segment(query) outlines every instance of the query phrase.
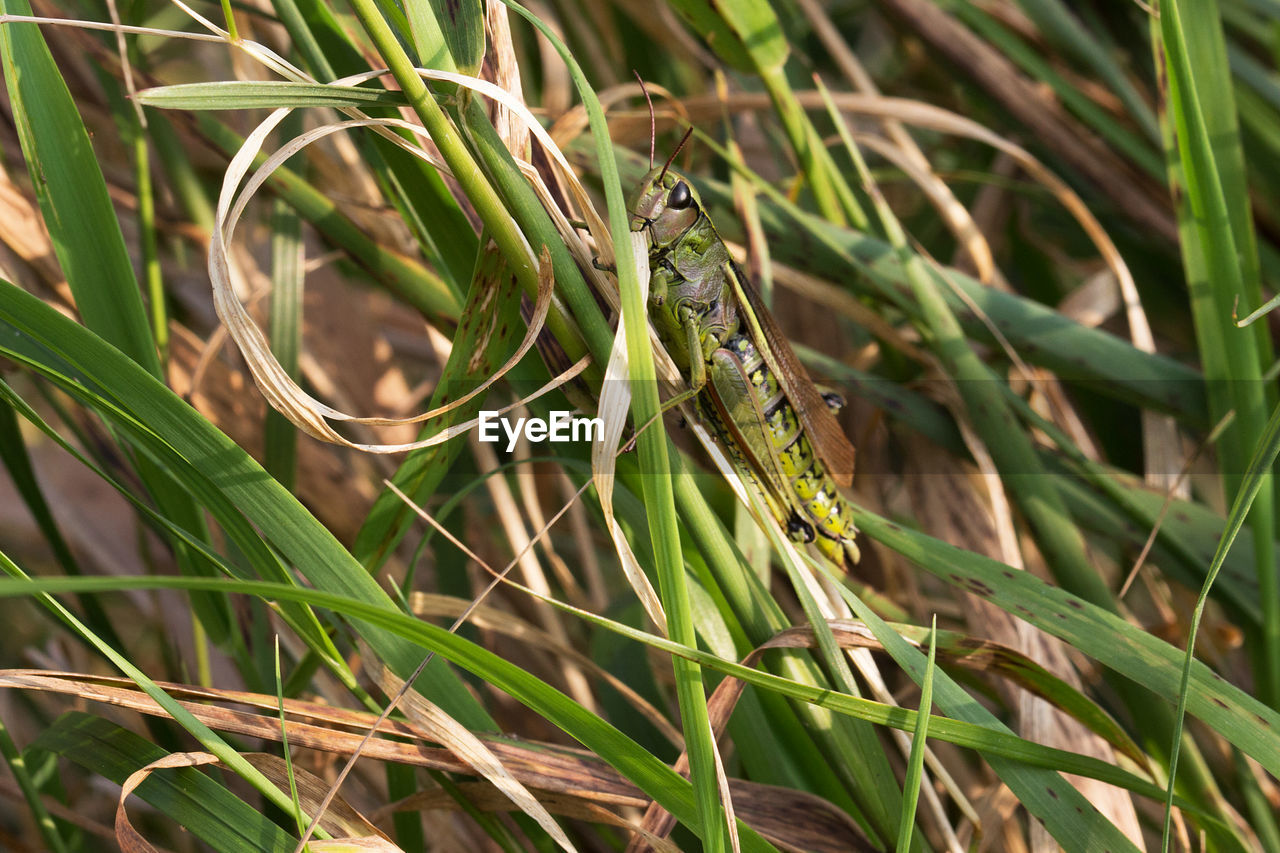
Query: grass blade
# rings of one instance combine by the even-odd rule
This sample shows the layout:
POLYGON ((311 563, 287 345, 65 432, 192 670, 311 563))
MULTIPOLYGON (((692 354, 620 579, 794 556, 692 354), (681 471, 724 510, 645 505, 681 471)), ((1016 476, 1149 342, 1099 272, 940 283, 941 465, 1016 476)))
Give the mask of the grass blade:
MULTIPOLYGON (((1218 421, 1232 410, 1237 418, 1218 442, 1226 496, 1233 500, 1240 490, 1256 440, 1263 434, 1267 408, 1275 398, 1261 378, 1262 365, 1271 362, 1271 347, 1264 323, 1241 330, 1233 322, 1234 304, 1261 304, 1257 255, 1225 47, 1215 0, 1199 3, 1195 26, 1185 26, 1182 0, 1171 0, 1163 5, 1157 28, 1158 59, 1167 65, 1169 112, 1178 145, 1170 150, 1170 184, 1179 198, 1179 222, 1184 264, 1212 416, 1218 421)), ((1274 707, 1280 707, 1280 578, 1276 566, 1274 506, 1275 486, 1269 478, 1256 496, 1258 511, 1250 516, 1264 625, 1253 647, 1254 672, 1262 697, 1274 707)))
POLYGON ((923 680, 916 727, 912 734, 912 744, 908 759, 903 795, 903 813, 899 823, 901 831, 896 848, 897 853, 907 853, 910 849, 912 833, 920 790, 931 709, 936 656, 936 616, 930 634, 928 659, 923 680))
MULTIPOLYGON (((1189 701, 1196 639, 1210 590, 1238 533, 1252 510, 1257 506, 1257 496, 1271 485, 1271 471, 1280 452, 1280 406, 1273 412, 1260 439, 1246 476, 1237 495, 1227 520, 1227 526, 1220 541, 1193 612, 1177 695, 1177 725, 1171 751, 1171 778, 1175 775, 1182 739, 1182 727, 1189 701)), ((1171 829, 1173 786, 1171 781, 1166 802, 1163 843, 1164 849, 1168 851, 1171 840, 1171 829)))

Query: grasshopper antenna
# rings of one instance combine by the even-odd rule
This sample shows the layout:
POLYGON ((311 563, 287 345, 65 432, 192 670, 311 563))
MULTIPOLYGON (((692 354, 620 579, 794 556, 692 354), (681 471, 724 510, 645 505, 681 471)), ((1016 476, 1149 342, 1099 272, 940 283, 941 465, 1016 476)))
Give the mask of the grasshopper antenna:
POLYGON ((693 132, 693 128, 691 125, 679 142, 679 143, 668 158, 659 177, 659 184, 665 175, 669 167, 679 153, 688 141, 693 132))
POLYGON ((654 161, 656 130, 656 122, 654 109, 652 101, 642 78, 634 68, 633 73, 639 83, 643 94, 647 102, 651 126, 649 160, 649 169, 652 170, 654 166, 654 161))

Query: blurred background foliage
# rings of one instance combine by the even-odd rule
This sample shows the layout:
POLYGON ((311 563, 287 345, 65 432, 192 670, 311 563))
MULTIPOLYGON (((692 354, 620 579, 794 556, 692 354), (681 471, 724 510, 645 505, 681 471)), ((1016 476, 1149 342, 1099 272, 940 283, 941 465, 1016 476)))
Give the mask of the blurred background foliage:
MULTIPOLYGON (((0 712, 0 847, 90 850, 136 831, 168 849, 291 850, 362 734, 429 653, 434 655, 355 767, 317 837, 374 836, 390 850, 576 849, 1035 850, 1280 850, 1280 584, 1277 579, 1272 295, 1280 278, 1280 4, 1270 0, 1069 3, 1058 0, 673 0, 669 2, 418 0, 60 3, 0 0, 0 52, 6 87, 0 131, 0 459, 0 563, 5 567, 0 712), (377 455, 320 441, 268 406, 253 379, 267 359, 339 412, 392 419, 446 405, 492 377, 517 350, 546 282, 556 289, 538 345, 479 396, 424 425, 336 424, 332 436, 360 445, 407 443, 521 399, 525 417, 568 409, 595 416, 616 328, 638 342, 644 310, 626 257, 624 196, 692 125, 695 136, 675 159, 816 379, 848 400, 840 421, 857 446, 861 565, 839 579, 777 551, 676 414, 640 434, 637 452, 620 454, 611 511, 602 510, 589 444, 480 444, 472 434, 406 453, 377 455), (228 245, 218 191, 234 155, 274 107, 297 107, 266 139, 265 152, 343 118, 401 118, 426 132, 388 131, 430 150, 435 166, 365 127, 319 138, 268 177, 228 245), (529 107, 589 190, 590 212, 521 117, 452 82, 419 78, 413 66, 483 77, 529 107), (234 294, 265 328, 271 351, 232 347, 210 293, 209 254, 226 251, 234 294), (155 759, 196 749, 231 772, 186 767, 143 774, 122 820, 117 785, 155 759), (612 516, 667 614, 660 632, 645 614, 612 530, 612 516), (490 582, 482 563, 579 613, 500 584, 453 634, 448 629, 490 582), (525 399, 584 356, 592 364, 557 391, 525 399), (712 753, 717 743, 733 810, 726 813, 712 753), (594 212, 612 233, 564 228, 594 212), (357 89, 323 83, 386 68, 357 89), (590 263, 619 251, 618 280, 590 263), (652 121, 635 74, 655 98, 652 121)), ((633 433, 657 411, 647 353, 632 347, 633 433)))

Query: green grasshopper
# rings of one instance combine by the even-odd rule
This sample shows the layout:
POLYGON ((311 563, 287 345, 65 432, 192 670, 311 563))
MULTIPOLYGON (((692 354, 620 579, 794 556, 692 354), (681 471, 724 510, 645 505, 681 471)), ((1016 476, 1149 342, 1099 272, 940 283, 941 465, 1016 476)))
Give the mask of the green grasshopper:
POLYGON ((675 154, 663 166, 650 171, 628 200, 632 231, 646 232, 650 262, 649 314, 658 336, 688 381, 701 415, 715 433, 744 479, 763 497, 775 519, 795 542, 813 542, 834 565, 844 568, 859 559, 852 508, 836 487, 851 484, 855 451, 832 414, 839 398, 818 392, 757 293, 732 259, 690 182, 668 168, 675 154))

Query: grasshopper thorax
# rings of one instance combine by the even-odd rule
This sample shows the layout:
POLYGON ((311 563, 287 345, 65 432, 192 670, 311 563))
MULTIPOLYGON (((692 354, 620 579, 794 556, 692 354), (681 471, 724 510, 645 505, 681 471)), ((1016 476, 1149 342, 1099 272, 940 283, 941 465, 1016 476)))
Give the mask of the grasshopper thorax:
POLYGON ((700 199, 692 186, 685 178, 664 166, 650 170, 627 205, 631 213, 631 230, 636 231, 647 230, 652 249, 666 249, 676 242, 697 220, 701 212, 700 199))

